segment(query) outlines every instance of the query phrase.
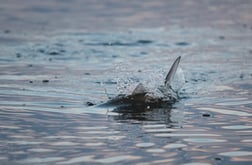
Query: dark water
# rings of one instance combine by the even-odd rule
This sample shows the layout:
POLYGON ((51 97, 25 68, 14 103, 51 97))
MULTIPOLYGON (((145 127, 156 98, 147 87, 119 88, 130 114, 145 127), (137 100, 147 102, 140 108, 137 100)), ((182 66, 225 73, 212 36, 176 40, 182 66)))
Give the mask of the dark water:
MULTIPOLYGON (((14 34, 8 31, 1 32, 0 59, 0 164, 135 164, 139 165, 152 164, 184 164, 188 165, 237 164, 251 164, 252 146, 252 55, 252 31, 248 24, 234 27, 228 27, 225 21, 225 28, 207 27, 186 27, 174 25, 167 27, 130 28, 118 30, 107 30, 103 31, 89 30, 59 30, 50 36, 37 34, 31 38, 14 34), (121 93, 129 94, 136 85, 141 82, 154 92, 157 87, 163 83, 165 75, 172 63, 179 56, 181 56, 180 68, 173 85, 179 92, 180 98, 177 103, 164 109, 155 109, 139 114, 111 112, 117 107, 105 108, 96 106, 121 93)), ((34 11, 41 13, 49 13, 47 6, 24 11, 29 12, 34 11)), ((132 20, 128 22, 128 26, 132 27, 132 20)))

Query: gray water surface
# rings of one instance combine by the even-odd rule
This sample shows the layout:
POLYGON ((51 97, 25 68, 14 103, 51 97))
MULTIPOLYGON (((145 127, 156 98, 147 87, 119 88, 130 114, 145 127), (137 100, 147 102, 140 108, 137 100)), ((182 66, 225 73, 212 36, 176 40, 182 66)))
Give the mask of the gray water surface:
POLYGON ((210 28, 186 29, 174 27, 170 29, 134 29, 127 31, 95 33, 77 32, 60 33, 45 40, 21 44, 7 44, 1 46, 0 69, 0 119, 0 160, 2 164, 140 164, 251 164, 252 112, 251 81, 252 77, 251 50, 251 32, 247 33, 229 30, 222 31, 214 30, 210 28), (174 85, 180 84, 179 94, 181 98, 170 109, 157 109, 140 114, 120 114, 112 112, 114 108, 103 108, 95 106, 107 101, 109 97, 113 97, 120 93, 129 93, 138 82, 142 82, 152 90, 163 82, 163 78, 174 60, 177 56, 182 56, 179 73, 174 85), (220 34, 228 37, 220 40, 220 34))
POLYGON ((250 0, 214 0, 210 1, 182 0, 129 1, 106 0, 102 1, 88 0, 60 0, 40 1, 28 0, 22 1, 16 0, 2 1, 0 7, 0 164, 32 165, 106 164, 158 165, 162 164, 207 165, 250 165, 252 161, 252 95, 252 33, 251 16, 252 6, 250 0), (140 81, 152 92, 158 95, 156 88, 164 82, 164 77, 177 56, 181 56, 180 67, 172 85, 174 89, 178 91, 180 98, 175 104, 164 108, 148 109, 140 113, 115 113, 116 107, 100 107, 99 105, 119 94, 130 94, 140 81))

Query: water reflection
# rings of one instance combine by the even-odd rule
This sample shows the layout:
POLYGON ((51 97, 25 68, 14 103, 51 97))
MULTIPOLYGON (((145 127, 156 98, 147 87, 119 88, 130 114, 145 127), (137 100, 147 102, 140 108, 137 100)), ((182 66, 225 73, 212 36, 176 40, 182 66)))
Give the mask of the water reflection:
POLYGON ((98 164, 178 164, 231 164, 251 162, 251 84, 251 61, 251 55, 245 52, 249 45, 247 41, 241 40, 237 43, 238 34, 246 38, 247 33, 224 31, 216 31, 216 29, 180 29, 175 28, 168 31, 157 29, 118 33, 105 33, 101 34, 91 33, 65 34, 61 36, 51 37, 49 41, 38 44, 24 45, 17 47, 2 47, 4 51, 1 55, 0 76, 0 164, 98 164), (180 55, 184 56, 182 64, 187 82, 182 92, 188 95, 177 103, 167 107, 125 106, 106 108, 87 107, 86 102, 97 104, 107 100, 105 88, 109 96, 118 93, 116 86, 118 75, 124 78, 130 76, 140 81, 144 80, 148 83, 159 84, 164 80, 157 77, 162 65, 165 71, 169 61, 180 55), (216 40, 220 34, 227 36, 224 41, 216 40), (233 81, 242 81, 244 84, 232 85, 233 81), (125 68, 121 67, 122 62, 128 65, 125 68), (121 66, 119 71, 114 64, 121 66), (180 106, 179 103, 183 104, 184 101, 186 106, 180 106), (105 82, 102 86, 100 82, 105 82))
POLYGON ((143 105, 139 105, 137 106, 130 106, 116 107, 112 110, 115 112, 119 113, 119 115, 114 117, 115 120, 130 120, 149 121, 162 121, 167 124, 171 123, 170 114, 172 107, 173 106, 168 106, 164 108, 152 108, 149 106, 143 105))

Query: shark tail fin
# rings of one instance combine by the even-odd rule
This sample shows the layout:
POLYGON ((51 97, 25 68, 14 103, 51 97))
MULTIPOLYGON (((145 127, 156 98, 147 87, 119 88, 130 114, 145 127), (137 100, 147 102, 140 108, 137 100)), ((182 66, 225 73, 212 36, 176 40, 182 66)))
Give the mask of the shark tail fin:
POLYGON ((172 80, 173 79, 178 67, 181 57, 180 55, 175 61, 169 71, 165 79, 165 86, 169 86, 172 80))

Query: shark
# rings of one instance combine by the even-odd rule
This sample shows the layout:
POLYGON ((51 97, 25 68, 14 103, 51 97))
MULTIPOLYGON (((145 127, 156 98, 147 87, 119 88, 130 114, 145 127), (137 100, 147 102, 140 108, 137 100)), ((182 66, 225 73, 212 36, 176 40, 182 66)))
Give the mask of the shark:
POLYGON ((165 78, 164 77, 164 81, 158 88, 158 89, 162 94, 161 98, 156 96, 145 87, 143 83, 141 83, 137 84, 135 88, 132 92, 132 93, 128 95, 124 94, 120 94, 115 97, 108 100, 107 102, 100 105, 102 107, 117 107, 113 110, 118 112, 131 110, 137 112, 149 110, 155 108, 165 108, 169 107, 176 102, 178 98, 178 94, 172 89, 171 84, 172 81, 175 75, 178 68, 180 62, 181 56, 180 56, 176 58, 176 59, 173 63, 165 78))

